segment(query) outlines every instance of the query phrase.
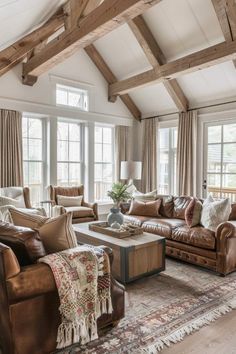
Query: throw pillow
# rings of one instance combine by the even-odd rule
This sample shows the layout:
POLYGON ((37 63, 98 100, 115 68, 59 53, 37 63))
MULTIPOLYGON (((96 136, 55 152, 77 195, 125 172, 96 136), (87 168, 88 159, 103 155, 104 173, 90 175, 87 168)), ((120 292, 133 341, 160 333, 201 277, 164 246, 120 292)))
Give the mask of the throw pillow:
POLYGON ((161 216, 159 212, 161 204, 161 199, 149 202, 144 202, 133 199, 130 206, 130 209, 128 213, 130 215, 146 216, 155 217, 159 217, 161 216))
POLYGON ((146 193, 142 193, 138 191, 135 191, 132 196, 133 198, 134 199, 145 202, 151 201, 155 201, 153 200, 157 199, 157 190, 154 190, 154 191, 146 193))
POLYGON ((22 206, 22 201, 20 200, 15 199, 7 197, 1 196, 0 197, 0 206, 12 205, 10 206, 12 206, 21 208, 22 206))
POLYGON ((231 203, 229 198, 220 200, 214 200, 210 194, 207 199, 204 201, 202 210, 201 219, 201 225, 215 232, 219 224, 220 224, 229 220, 229 218, 231 211, 231 203))
POLYGON ((161 216, 168 218, 172 218, 173 217, 174 203, 174 197, 171 195, 157 195, 158 200, 159 199, 162 199, 161 207, 160 208, 160 212, 161 216))
POLYGON ((63 250, 72 248, 77 247, 77 241, 75 233, 72 226, 72 213, 66 213, 56 217, 52 218, 45 217, 38 215, 34 215, 27 213, 22 212, 16 209, 10 208, 9 210, 12 220, 15 225, 28 227, 34 229, 38 231, 47 253, 51 253, 58 252, 63 250))
POLYGON ((202 203, 196 198, 193 198, 191 202, 189 204, 185 211, 185 219, 187 226, 192 227, 193 227, 200 224, 202 207, 202 203))
POLYGON ((58 205, 61 205, 65 207, 81 206, 82 204, 83 196, 69 196, 57 195, 57 199, 58 205))

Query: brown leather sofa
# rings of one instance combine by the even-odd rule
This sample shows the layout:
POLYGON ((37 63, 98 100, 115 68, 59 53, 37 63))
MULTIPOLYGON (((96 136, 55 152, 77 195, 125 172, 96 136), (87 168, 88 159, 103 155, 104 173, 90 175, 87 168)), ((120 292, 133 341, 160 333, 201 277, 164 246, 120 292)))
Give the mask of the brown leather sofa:
MULTIPOLYGON (((41 354, 50 353, 56 349, 56 338, 58 325, 60 324, 59 305, 59 299, 52 272, 48 265, 41 263, 35 264, 36 259, 45 255, 44 247, 37 232, 27 228, 18 227, 4 222, 0 222, 0 353, 5 354, 41 354)), ((98 328, 114 324, 124 316, 124 287, 112 279, 111 291, 114 312, 110 315, 102 315, 98 320, 98 328)), ((108 253, 112 262, 112 251, 105 247, 105 251, 108 253)))
POLYGON ((189 228, 185 222, 185 211, 192 197, 174 197, 166 203, 165 200, 167 199, 162 197, 162 204, 160 210, 161 217, 156 218, 137 215, 129 215, 127 204, 123 210, 125 217, 125 221, 141 226, 145 231, 157 234, 166 237, 166 255, 194 264, 202 266, 224 275, 236 270, 236 204, 232 204, 232 211, 228 222, 221 223, 215 232, 214 232, 199 225, 199 226, 189 228))
POLYGON ((67 212, 72 212, 72 223, 77 223, 88 222, 98 220, 98 207, 97 203, 89 203, 85 202, 83 197, 82 206, 77 206, 66 207, 59 205, 57 196, 59 195, 71 197, 84 196, 84 185, 68 187, 54 186, 50 185, 50 197, 53 205, 52 209, 53 213, 53 216, 57 216, 63 214, 67 212))

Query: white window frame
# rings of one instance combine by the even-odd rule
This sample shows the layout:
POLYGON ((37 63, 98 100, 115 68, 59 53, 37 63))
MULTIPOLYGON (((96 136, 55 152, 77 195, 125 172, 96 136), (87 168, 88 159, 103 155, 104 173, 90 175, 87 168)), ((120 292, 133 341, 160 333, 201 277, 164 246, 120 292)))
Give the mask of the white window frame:
MULTIPOLYGON (((65 107, 70 109, 82 111, 87 112, 89 111, 90 100, 89 96, 89 90, 88 90, 85 88, 72 86, 67 84, 60 83, 56 83, 56 86, 55 91, 56 89, 55 95, 56 101, 56 105, 60 107, 65 107), (57 102, 57 90, 58 90, 60 89, 66 92, 67 94, 67 103, 68 101, 68 96, 70 92, 73 93, 81 93, 86 94, 87 98, 87 106, 86 108, 78 107, 67 104, 65 104, 57 102)), ((84 107, 84 104, 83 105, 84 107)))
MULTIPOLYGON (((39 204, 42 199, 44 199, 46 195, 46 190, 48 173, 47 168, 47 120, 45 117, 39 116, 32 114, 23 114, 23 118, 30 119, 37 119, 41 121, 42 125, 42 160, 25 160, 23 155, 23 166, 26 161, 26 163, 35 162, 41 162, 42 164, 42 174, 41 179, 42 181, 40 195, 40 201, 39 200, 37 204, 39 204)), ((27 140, 29 139, 28 130, 28 126, 27 129, 27 136, 28 136, 27 140)), ((23 141, 23 136, 22 139, 23 141)))
POLYGON ((177 152, 177 146, 175 149, 173 146, 173 139, 172 132, 171 128, 177 128, 178 130, 178 122, 179 121, 175 120, 174 121, 166 122, 159 122, 158 127, 158 132, 157 161, 157 189, 159 192, 159 174, 160 156, 160 152, 161 152, 159 147, 160 135, 160 129, 169 129, 169 137, 168 158, 168 181, 169 189, 168 194, 175 194, 176 192, 176 183, 174 174, 172 173, 174 170, 174 157, 177 152))
MULTIPOLYGON (((85 180, 84 172, 85 168, 84 149, 84 124, 79 121, 75 120, 68 119, 58 118, 57 123, 57 132, 58 130, 58 124, 60 123, 73 124, 78 124, 80 127, 80 162, 72 161, 69 160, 63 161, 58 160, 58 154, 57 152, 56 171, 58 171, 58 163, 64 163, 69 165, 72 164, 76 164, 76 163, 80 164, 80 180, 79 184, 84 184, 84 178, 85 180)), ((56 140, 57 149, 58 151, 58 137, 56 140)), ((68 186, 72 186, 69 183, 69 172, 68 175, 68 186)), ((69 146, 69 144, 70 140, 66 140, 69 146)), ((58 182, 58 172, 57 174, 57 184, 58 182)), ((68 151, 69 153, 69 149, 68 147, 68 151)))
MULTIPOLYGON (((96 127, 107 128, 111 128, 112 130, 112 161, 111 163, 107 162, 96 162, 95 159, 95 153, 94 155, 94 159, 93 163, 94 167, 94 172, 95 170, 95 165, 98 164, 104 165, 109 164, 113 165, 112 166, 112 182, 110 183, 114 183, 115 179, 115 137, 115 126, 112 125, 99 123, 95 122, 94 128, 94 132, 96 127)), ((111 204, 111 200, 109 198, 105 199, 101 199, 99 200, 95 199, 95 188, 94 186, 94 198, 97 203, 102 204, 111 204)), ((96 145, 95 137, 95 133, 94 136, 94 150, 95 148, 95 143, 96 145)), ((95 177, 94 175, 94 177, 94 181, 93 181, 95 187, 95 177)))

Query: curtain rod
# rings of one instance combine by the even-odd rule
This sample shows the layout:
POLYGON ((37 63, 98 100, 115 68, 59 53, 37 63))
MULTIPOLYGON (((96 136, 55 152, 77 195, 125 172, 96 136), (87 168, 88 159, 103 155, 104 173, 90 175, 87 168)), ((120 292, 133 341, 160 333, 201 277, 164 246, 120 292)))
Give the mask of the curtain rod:
MULTIPOLYGON (((207 108, 221 106, 232 103, 236 103, 236 100, 231 101, 222 103, 209 105, 205 106, 197 107, 188 109, 187 111, 191 111, 196 110, 207 108)), ((176 112, 169 113, 158 115, 152 116, 144 118, 141 118, 141 120, 145 120, 148 119, 164 117, 174 115, 172 114, 177 114, 182 113, 178 111, 176 112)))

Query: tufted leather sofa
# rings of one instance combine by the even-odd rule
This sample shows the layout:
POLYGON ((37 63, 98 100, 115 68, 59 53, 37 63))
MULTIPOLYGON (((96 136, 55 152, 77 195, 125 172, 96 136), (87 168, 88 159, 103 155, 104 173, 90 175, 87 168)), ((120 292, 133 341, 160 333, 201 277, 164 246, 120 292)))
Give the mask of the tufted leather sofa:
POLYGON ((185 211, 192 197, 174 197, 169 202, 165 202, 167 196, 162 198, 162 204, 160 210, 161 217, 156 218, 137 215, 129 215, 127 205, 125 205, 126 209, 122 208, 125 215, 125 221, 141 226, 145 231, 157 234, 166 237, 166 255, 198 265, 205 267, 224 275, 236 270, 236 204, 232 204, 232 209, 229 221, 220 224, 215 232, 200 226, 189 228, 185 222, 185 211))
MULTIPOLYGON (((36 263, 37 259, 45 255, 45 250, 37 232, 33 230, 12 225, 4 222, 0 222, 0 354, 43 354, 50 353, 56 350, 56 340, 58 325, 60 324, 59 305, 59 299, 53 275, 49 266, 43 263, 36 263)), ((114 311, 111 315, 102 315, 98 320, 98 328, 114 324, 124 316, 124 288, 112 278, 111 290, 113 307, 114 311)), ((105 247, 105 251, 110 255, 110 261, 112 261, 112 251, 105 247)))

